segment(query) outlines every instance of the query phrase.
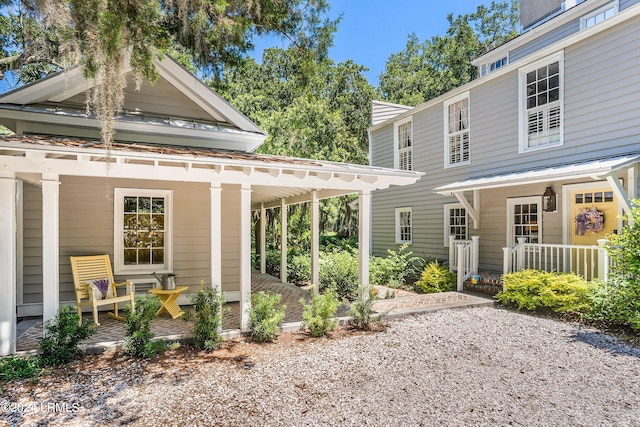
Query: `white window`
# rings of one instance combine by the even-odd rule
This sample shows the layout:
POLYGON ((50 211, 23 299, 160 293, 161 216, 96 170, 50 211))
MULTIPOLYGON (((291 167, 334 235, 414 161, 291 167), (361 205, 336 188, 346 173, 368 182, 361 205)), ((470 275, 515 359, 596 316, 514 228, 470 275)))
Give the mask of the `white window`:
POLYGON ((172 194, 171 190, 158 190, 115 188, 114 193, 114 267, 115 273, 131 272, 140 273, 163 272, 171 271, 172 267, 171 257, 172 253, 171 242, 171 218, 172 194))
POLYGON ((394 152, 395 162, 394 168, 404 170, 413 170, 413 154, 412 143, 413 139, 412 130, 412 122, 411 117, 407 119, 394 124, 394 140, 395 148, 394 152))
POLYGON ((445 166, 451 166, 470 163, 470 123, 469 96, 468 92, 451 99, 444 103, 445 133, 445 166))
POLYGON ((486 63, 480 66, 480 76, 482 77, 491 73, 507 65, 508 65, 508 55, 497 60, 486 63))
POLYGON ((581 29, 585 29, 590 27, 603 21, 613 16, 618 13, 619 9, 619 5, 618 1, 614 1, 594 11, 589 14, 582 17, 580 21, 581 29))
POLYGON ((558 54, 520 70, 519 82, 520 86, 520 152, 561 145, 563 144, 563 59, 562 54, 558 54))
POLYGON ((469 240, 468 215, 462 204, 455 203, 457 204, 448 204, 444 205, 444 230, 445 246, 449 246, 449 236, 454 236, 456 240, 469 240))
POLYGON ((542 243, 542 220, 541 197, 534 196, 530 197, 508 199, 508 216, 507 221, 508 225, 507 236, 507 246, 515 246, 520 238, 524 238, 527 243, 542 243))
POLYGON ((396 208, 396 243, 402 244, 405 243, 412 243, 412 207, 404 207, 402 208, 396 208))

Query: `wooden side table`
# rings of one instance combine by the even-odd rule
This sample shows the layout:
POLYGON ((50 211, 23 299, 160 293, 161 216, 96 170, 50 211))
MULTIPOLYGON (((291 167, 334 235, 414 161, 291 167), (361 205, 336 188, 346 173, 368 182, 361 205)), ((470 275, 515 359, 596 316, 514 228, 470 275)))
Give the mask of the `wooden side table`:
POLYGON ((149 292, 158 297, 162 305, 162 307, 158 310, 156 314, 159 315, 166 312, 175 319, 183 315, 185 313, 177 303, 176 300, 181 293, 189 288, 186 286, 178 286, 172 290, 165 290, 161 288, 154 288, 149 290, 149 292))

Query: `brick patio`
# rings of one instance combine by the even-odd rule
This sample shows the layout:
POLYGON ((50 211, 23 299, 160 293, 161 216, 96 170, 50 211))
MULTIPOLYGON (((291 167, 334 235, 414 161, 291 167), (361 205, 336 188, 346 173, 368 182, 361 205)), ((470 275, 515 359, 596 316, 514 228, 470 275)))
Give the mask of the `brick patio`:
MULTIPOLYGON (((386 292, 393 292, 395 297, 391 299, 380 299, 374 303, 374 310, 387 316, 399 316, 448 308, 483 305, 491 305, 494 301, 462 293, 452 292, 433 294, 416 294, 404 291, 395 291, 384 288, 385 292, 379 293, 382 298, 386 292)), ((252 291, 272 291, 282 295, 281 303, 286 305, 286 315, 284 323, 289 325, 289 329, 297 328, 302 319, 303 308, 300 302, 301 298, 308 299, 309 292, 294 285, 281 283, 277 277, 252 272, 252 291)), ((125 329, 124 323, 108 317, 105 311, 99 314, 100 325, 97 329, 97 333, 82 344, 89 351, 98 351, 105 348, 121 348, 125 329)), ((173 320, 169 315, 163 314, 152 322, 152 331, 156 337, 170 341, 187 340, 191 338, 192 325, 180 319, 173 320)), ((17 351, 22 354, 32 354, 36 352, 38 341, 42 336, 42 322, 38 321, 17 339, 17 351)), ((240 335, 240 308, 238 302, 226 303, 223 324, 223 336, 230 337, 240 335)), ((344 305, 336 313, 337 317, 345 317, 349 309, 344 305)), ((84 319, 91 319, 90 313, 84 313, 84 319)))

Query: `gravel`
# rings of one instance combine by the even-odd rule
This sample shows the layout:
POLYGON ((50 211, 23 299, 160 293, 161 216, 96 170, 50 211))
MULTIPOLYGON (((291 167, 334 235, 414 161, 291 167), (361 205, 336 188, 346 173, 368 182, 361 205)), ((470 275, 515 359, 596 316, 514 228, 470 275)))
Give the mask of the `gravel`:
POLYGON ((0 425, 144 425, 238 425, 275 426, 355 425, 390 426, 445 425, 640 426, 640 350, 588 327, 486 307, 448 310, 390 320, 382 333, 357 333, 331 339, 302 339, 300 334, 283 334, 276 344, 262 345, 236 342, 213 355, 186 349, 166 353, 161 360, 144 361, 127 358, 114 353, 86 357, 54 375, 2 385, 0 425))

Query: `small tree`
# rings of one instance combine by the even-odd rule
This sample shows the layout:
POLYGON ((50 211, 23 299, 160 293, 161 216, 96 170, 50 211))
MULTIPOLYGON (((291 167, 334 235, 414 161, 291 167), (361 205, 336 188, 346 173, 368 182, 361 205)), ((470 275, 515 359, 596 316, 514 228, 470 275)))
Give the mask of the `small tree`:
POLYGON ((154 357, 159 352, 166 348, 166 346, 163 340, 153 340, 154 335, 151 331, 151 321, 157 317, 156 314, 160 307, 160 303, 156 297, 149 295, 135 298, 135 311, 127 305, 127 315, 125 319, 126 326, 125 331, 125 351, 130 355, 135 357, 148 358, 154 357))
POLYGON ((223 307, 225 300, 221 292, 212 288, 211 286, 206 286, 202 282, 198 293, 191 296, 191 300, 194 306, 194 311, 185 315, 184 320, 192 322, 194 327, 193 337, 196 348, 203 348, 208 351, 212 351, 216 349, 223 340, 219 333, 222 328, 223 322, 223 307))
POLYGON ((359 329, 368 329, 373 321, 380 319, 381 315, 374 317, 375 311, 373 308, 373 304, 378 298, 377 294, 372 287, 360 287, 360 293, 357 299, 350 305, 349 314, 352 318, 350 322, 351 325, 359 329))
POLYGON ((271 292, 265 292, 261 291, 251 296, 251 308, 249 312, 250 324, 250 331, 252 340, 258 342, 270 342, 275 340, 281 324, 285 316, 285 306, 279 306, 282 295, 271 292))
POLYGON ((299 301, 303 306, 303 327, 308 328, 310 335, 314 337, 320 337, 325 335, 334 329, 338 321, 334 318, 336 311, 340 304, 335 292, 329 288, 324 294, 320 294, 314 291, 311 296, 311 300, 309 305, 304 298, 299 301))
POLYGON ((55 317, 45 323, 43 339, 40 341, 39 346, 42 352, 41 358, 44 365, 53 366, 65 364, 69 362, 82 353, 78 346, 80 342, 88 338, 94 334, 96 330, 95 324, 88 322, 81 322, 79 316, 73 307, 61 307, 55 317))

